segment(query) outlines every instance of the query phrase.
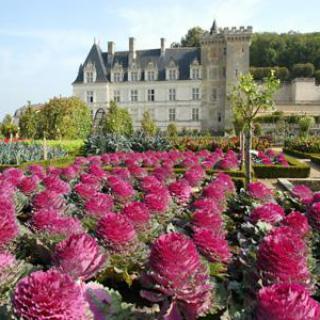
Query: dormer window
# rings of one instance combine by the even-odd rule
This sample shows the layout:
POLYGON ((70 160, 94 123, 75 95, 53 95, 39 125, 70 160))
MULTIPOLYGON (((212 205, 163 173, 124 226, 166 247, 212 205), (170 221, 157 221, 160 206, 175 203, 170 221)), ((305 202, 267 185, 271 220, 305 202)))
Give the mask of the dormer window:
POLYGON ((190 66, 190 79, 195 80, 200 80, 201 78, 201 68, 198 60, 196 59, 195 59, 190 66))
POLYGON ((147 74, 147 80, 150 81, 154 81, 155 79, 155 72, 153 71, 148 71, 147 74))
POLYGON ((122 82, 123 80, 123 76, 124 74, 122 65, 117 62, 116 62, 112 70, 111 77, 111 81, 116 82, 122 82))
POLYGON ((171 69, 170 71, 169 69, 169 80, 176 80, 177 78, 177 71, 175 69, 171 69))
POLYGON ((178 80, 179 77, 177 65, 173 59, 172 58, 166 70, 166 79, 171 81, 178 80))
POLYGON ((131 81, 138 81, 138 72, 131 72, 131 81))
POLYGON ((147 66, 145 72, 145 80, 148 81, 156 81, 157 79, 157 69, 153 62, 150 61, 147 66))
POLYGON ((96 81, 96 70, 95 65, 90 62, 88 62, 86 66, 84 68, 84 82, 87 83, 92 83, 96 81))
POLYGON ((140 70, 138 66, 135 62, 133 62, 130 67, 128 71, 128 80, 131 81, 136 82, 134 81, 139 81, 140 79, 140 74, 141 74, 140 70))
POLYGON ((113 81, 116 82, 121 82, 121 73, 117 72, 115 72, 113 76, 113 81))

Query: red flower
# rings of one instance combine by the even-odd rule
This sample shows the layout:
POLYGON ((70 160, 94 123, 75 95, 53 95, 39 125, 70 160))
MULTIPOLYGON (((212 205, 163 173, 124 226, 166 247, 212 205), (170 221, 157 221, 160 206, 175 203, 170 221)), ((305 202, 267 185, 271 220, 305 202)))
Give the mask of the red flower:
POLYGON ((152 287, 160 293, 153 294, 150 292, 142 291, 142 295, 149 300, 156 298, 161 299, 161 297, 170 297, 172 302, 187 319, 195 319, 207 311, 210 305, 211 292, 212 288, 209 282, 209 276, 202 264, 200 257, 193 242, 185 236, 179 233, 171 233, 160 236, 153 244, 149 260, 149 269, 147 272, 147 280, 152 287))
POLYGON ((114 252, 120 252, 130 250, 135 246, 136 242, 136 233, 133 225, 127 217, 123 215, 114 213, 107 213, 99 222, 97 228, 97 232, 98 236, 102 239, 106 247, 110 250, 114 252))
POLYGON ((38 186, 39 178, 36 177, 38 176, 32 176, 30 177, 26 177, 22 178, 18 186, 18 187, 23 194, 29 195, 33 193, 37 190, 38 186))
POLYGON ((85 202, 84 207, 85 211, 90 215, 98 217, 101 217, 106 213, 112 210, 113 204, 113 200, 111 196, 107 194, 96 192, 90 199, 85 202))
POLYGON ((69 184, 60 179, 59 177, 55 176, 47 176, 43 181, 43 182, 45 186, 48 191, 52 191, 58 194, 65 194, 69 193, 71 189, 69 184))
POLYGON ((29 320, 41 319, 42 320, 58 319, 65 320, 86 320, 87 318, 86 314, 88 306, 84 299, 81 288, 73 281, 71 277, 66 274, 62 274, 54 270, 50 270, 46 272, 40 271, 35 272, 19 281, 15 289, 13 299, 13 308, 16 315, 22 319, 29 320))
POLYGON ((253 182, 248 185, 247 190, 249 196, 257 200, 262 200, 260 201, 266 202, 271 200, 273 196, 273 191, 264 184, 260 182, 253 182))
POLYGON ((45 208, 59 209, 63 207, 65 203, 64 199, 63 199, 62 195, 59 194, 53 191, 45 190, 35 195, 34 199, 33 200, 33 204, 34 208, 38 209, 45 208))
POLYGON ((262 278, 264 284, 285 283, 299 283, 305 286, 310 286, 310 275, 307 264, 307 250, 304 242, 290 227, 280 227, 275 229, 267 236, 262 241, 259 246, 257 256, 257 266, 262 278))
POLYGON ((308 209, 307 214, 307 216, 310 224, 315 230, 319 231, 320 229, 320 202, 316 202, 308 209))
POLYGON ((87 184, 79 182, 74 188, 74 191, 84 200, 90 199, 91 197, 95 195, 95 193, 98 191, 99 187, 93 184, 87 184))
POLYGON ((290 227, 302 238, 306 236, 310 231, 310 227, 308 221, 308 219, 302 213, 298 212, 291 212, 282 222, 283 225, 290 227))
POLYGON ((227 241, 213 229, 213 230, 208 229, 196 228, 192 237, 200 253, 207 258, 208 261, 213 262, 228 263, 232 256, 227 241))
POLYGON ((184 179, 188 181, 191 186, 194 187, 198 185, 201 182, 205 175, 205 173, 201 166, 197 165, 196 165, 187 170, 183 177, 184 179))
POLYGON ((177 200, 178 203, 182 204, 186 204, 190 199, 192 195, 192 189, 191 187, 187 181, 182 179, 183 180, 179 180, 170 184, 168 188, 172 196, 174 196, 177 200))
POLYGON ((206 228, 214 230, 219 233, 223 234, 223 223, 221 215, 217 209, 217 211, 213 210, 200 209, 195 211, 192 215, 191 222, 195 227, 202 228, 206 228))
POLYGON ((267 203, 252 210, 251 214, 250 215, 250 221, 255 224, 259 221, 262 221, 267 222, 271 224, 275 224, 279 222, 284 218, 285 214, 284 209, 280 206, 278 204, 272 203, 267 203))
POLYGON ((4 244, 5 245, 16 237, 18 233, 18 228, 15 217, 15 210, 12 201, 11 201, 7 198, 3 197, 0 201, 0 246, 1 248, 4 244))
POLYGON ((102 254, 96 240, 87 234, 81 233, 83 234, 75 234, 70 236, 65 240, 56 245, 53 257, 54 265, 62 272, 67 273, 75 279, 79 278, 85 280, 87 280, 91 278, 102 268, 106 261, 106 256, 102 254))
POLYGON ((151 212, 156 213, 164 213, 168 208, 171 198, 166 188, 162 187, 162 188, 157 189, 153 192, 146 195, 144 201, 147 207, 151 212))
POLYGON ((313 194, 313 193, 310 188, 304 185, 297 185, 295 186, 294 186, 291 192, 297 198, 304 204, 309 204, 312 202, 313 194))
POLYGON ((313 320, 320 319, 320 307, 319 303, 310 297, 308 292, 304 287, 297 284, 292 284, 287 283, 283 284, 278 284, 260 289, 257 299, 258 299, 258 303, 256 315, 257 320, 309 320, 313 320))
POLYGON ((150 214, 145 204, 140 202, 130 202, 122 211, 122 213, 126 216, 127 216, 137 229, 143 228, 149 221, 150 219, 150 214))

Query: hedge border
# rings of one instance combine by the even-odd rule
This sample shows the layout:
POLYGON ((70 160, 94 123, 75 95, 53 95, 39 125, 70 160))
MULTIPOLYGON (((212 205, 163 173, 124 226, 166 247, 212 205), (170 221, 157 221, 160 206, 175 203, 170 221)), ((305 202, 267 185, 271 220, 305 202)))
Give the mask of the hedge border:
POLYGON ((288 149, 284 149, 284 152, 289 155, 298 157, 299 158, 304 159, 309 159, 314 163, 318 165, 320 165, 320 153, 306 153, 296 150, 288 149))
POLYGON ((287 156, 286 158, 290 166, 286 167, 279 165, 268 165, 270 166, 262 165, 253 165, 254 174, 258 178, 266 178, 264 179, 271 178, 305 178, 309 177, 310 173, 310 166, 294 158, 287 156))

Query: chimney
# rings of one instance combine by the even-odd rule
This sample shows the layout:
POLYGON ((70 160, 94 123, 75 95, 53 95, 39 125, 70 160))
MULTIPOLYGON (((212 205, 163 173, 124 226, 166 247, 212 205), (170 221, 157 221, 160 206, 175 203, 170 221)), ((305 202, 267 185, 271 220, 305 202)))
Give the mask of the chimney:
POLYGON ((129 40, 129 55, 132 60, 134 60, 136 57, 135 43, 135 39, 134 37, 130 37, 129 40))
POLYGON ((115 51, 115 43, 113 41, 109 41, 108 44, 108 54, 110 55, 114 55, 115 51))
POLYGON ((164 55, 166 47, 166 39, 165 38, 161 38, 161 55, 164 55))

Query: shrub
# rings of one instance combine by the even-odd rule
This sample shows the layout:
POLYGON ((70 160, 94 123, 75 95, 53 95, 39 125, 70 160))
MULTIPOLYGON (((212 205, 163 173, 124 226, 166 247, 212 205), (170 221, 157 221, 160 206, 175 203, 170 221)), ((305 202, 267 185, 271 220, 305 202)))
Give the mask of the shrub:
POLYGON ((36 111, 30 106, 29 105, 25 112, 24 111, 19 120, 20 136, 23 138, 29 138, 33 139, 35 138, 37 134, 38 118, 39 118, 36 111))
POLYGON ((13 123, 13 119, 11 115, 6 115, 3 120, 0 126, 0 130, 2 135, 7 138, 10 138, 14 136, 18 131, 18 127, 13 123))
POLYGON ((155 135, 157 131, 157 127, 148 110, 143 113, 143 117, 141 121, 141 125, 143 133, 148 136, 153 136, 155 135))
POLYGON ((314 74, 314 75, 316 82, 317 85, 320 85, 320 70, 316 70, 314 74))
POLYGON ((285 149, 288 150, 292 150, 301 152, 306 153, 320 153, 320 137, 316 136, 312 136, 314 137, 303 137, 291 139, 287 139, 285 142, 285 149))
POLYGON ((292 68, 292 77, 295 78, 309 78, 313 76, 315 70, 314 65, 310 63, 305 63, 307 64, 294 64, 292 68))
POLYGON ((259 81, 263 80, 269 76, 272 69, 273 70, 275 71, 275 76, 282 81, 285 81, 289 79, 290 77, 290 73, 287 67, 251 67, 250 70, 250 72, 255 80, 259 80, 259 81))
POLYGON ((178 132, 177 129, 176 125, 174 123, 170 123, 167 127, 166 134, 167 132, 167 136, 171 138, 176 137, 178 132))
POLYGON ((308 116, 304 116, 299 120, 300 136, 308 136, 309 131, 311 127, 315 125, 315 121, 314 117, 308 116))

